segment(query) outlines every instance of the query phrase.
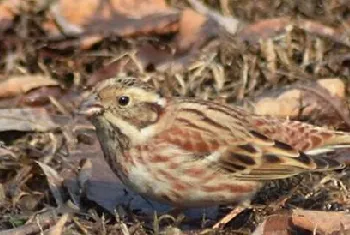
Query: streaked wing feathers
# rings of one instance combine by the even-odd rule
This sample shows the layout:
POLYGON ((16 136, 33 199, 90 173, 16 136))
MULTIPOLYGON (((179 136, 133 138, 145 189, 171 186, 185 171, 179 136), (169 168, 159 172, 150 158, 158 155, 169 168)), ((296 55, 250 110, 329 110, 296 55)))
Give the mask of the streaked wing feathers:
MULTIPOLYGON (((343 165, 331 159, 319 158, 315 158, 305 154, 298 149, 294 148, 291 141, 287 142, 288 138, 284 138, 281 132, 281 138, 276 134, 280 124, 274 118, 270 123, 268 120, 261 119, 261 125, 256 126, 256 116, 252 117, 242 109, 232 107, 214 103, 194 102, 187 101, 178 104, 173 122, 169 124, 167 129, 157 135, 155 139, 161 142, 165 141, 171 144, 176 145, 187 151, 192 151, 194 156, 209 156, 212 152, 217 151, 222 152, 216 163, 219 170, 229 173, 242 180, 265 180, 285 178, 306 171, 314 171, 343 168, 343 165), (271 132, 267 131, 269 128, 274 130, 271 132)), ((308 132, 315 133, 315 131, 311 131, 310 126, 303 126, 304 129, 309 128, 308 132)), ((330 137, 322 132, 319 132, 326 138, 330 137)), ((280 131, 284 131, 283 127, 280 131)))
POLYGON ((347 133, 335 131, 320 127, 317 127, 303 122, 287 120, 282 120, 275 117, 271 117, 251 116, 250 122, 258 132, 272 139, 277 139, 289 145, 293 146, 294 149, 301 151, 309 151, 311 150, 319 153, 322 151, 315 151, 318 150, 326 149, 331 149, 338 146, 350 146, 350 135, 347 133))
POLYGON ((233 146, 230 150, 223 153, 218 163, 219 167, 232 174, 241 180, 268 180, 285 178, 294 175, 307 171, 317 171, 335 169, 340 169, 344 167, 344 165, 339 163, 334 160, 327 158, 315 157, 309 156, 301 152, 296 151, 284 144, 276 141, 274 145, 247 144, 249 151, 242 150, 241 146, 233 146))

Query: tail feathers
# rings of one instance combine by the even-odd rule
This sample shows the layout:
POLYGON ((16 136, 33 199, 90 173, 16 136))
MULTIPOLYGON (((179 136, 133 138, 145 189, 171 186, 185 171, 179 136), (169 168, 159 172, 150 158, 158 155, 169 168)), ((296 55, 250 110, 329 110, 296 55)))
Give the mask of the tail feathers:
POLYGON ((335 132, 332 137, 325 141, 325 145, 341 146, 345 146, 350 147, 350 134, 343 132, 335 132))
POLYGON ((342 132, 336 132, 334 133, 329 133, 330 137, 328 139, 324 140, 324 143, 320 146, 315 146, 315 148, 305 151, 306 154, 311 155, 318 155, 324 153, 336 151, 338 149, 346 148, 350 148, 350 134, 349 134, 342 132))
POLYGON ((300 153, 299 157, 285 157, 268 154, 263 156, 262 163, 258 168, 254 168, 247 172, 235 176, 241 180, 268 180, 281 179, 285 178, 305 172, 320 171, 327 171, 341 169, 345 168, 345 164, 340 163, 335 160, 329 158, 323 157, 315 157, 300 153))
MULTIPOLYGON (((345 164, 339 162, 331 158, 324 157, 318 156, 313 156, 300 152, 299 156, 293 158, 279 157, 280 164, 284 166, 288 166, 295 169, 295 171, 300 173, 304 171, 325 171, 330 170, 343 169, 345 166, 345 164)), ((267 155, 264 160, 264 164, 269 164, 269 156, 267 155)), ((276 161, 275 159, 272 161, 276 161)))
POLYGON ((261 134, 272 140, 277 140, 293 147, 294 150, 305 152, 312 155, 321 153, 331 151, 335 148, 342 148, 350 146, 350 133, 341 132, 328 129, 327 128, 319 127, 309 124, 303 122, 287 120, 283 120, 275 118, 267 119, 260 119, 262 118, 257 116, 253 118, 254 122, 254 128, 261 134))
POLYGON ((346 165, 335 160, 330 158, 322 157, 314 157, 313 160, 315 162, 316 166, 317 167, 313 170, 318 171, 333 170, 342 169, 346 167, 346 165))

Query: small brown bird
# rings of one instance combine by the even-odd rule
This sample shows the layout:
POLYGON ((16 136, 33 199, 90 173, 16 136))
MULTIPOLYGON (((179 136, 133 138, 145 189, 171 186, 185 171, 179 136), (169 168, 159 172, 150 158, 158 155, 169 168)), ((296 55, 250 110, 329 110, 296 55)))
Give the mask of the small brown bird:
POLYGON ((239 203, 252 197, 265 181, 284 178, 304 172, 340 169, 345 166, 334 160, 310 155, 319 152, 330 151, 339 146, 350 145, 350 135, 296 121, 283 120, 273 117, 255 115, 235 106, 190 98, 165 98, 160 96, 154 88, 134 78, 122 77, 104 81, 82 105, 81 112, 89 116, 96 129, 107 162, 125 185, 144 196, 179 207, 207 206, 239 203))

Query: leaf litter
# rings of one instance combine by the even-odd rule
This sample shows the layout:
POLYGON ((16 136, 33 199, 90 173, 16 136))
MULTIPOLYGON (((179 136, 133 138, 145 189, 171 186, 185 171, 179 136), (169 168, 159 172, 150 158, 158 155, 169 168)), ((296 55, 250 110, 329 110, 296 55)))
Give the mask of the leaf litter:
MULTIPOLYGON (((255 113, 273 115, 345 131, 349 131, 348 83, 349 73, 349 7, 346 1, 287 1, 213 1, 151 0, 147 1, 101 0, 79 1, 25 1, 0 1, 0 53, 5 56, 0 58, 0 225, 1 234, 146 234, 151 233, 174 234, 201 234, 217 232, 231 234, 289 234, 302 232, 306 234, 346 234, 349 230, 349 171, 321 174, 307 174, 284 180, 270 182, 257 194, 249 207, 236 212, 232 206, 189 212, 184 216, 166 215, 170 207, 146 200, 124 188, 105 162, 91 124, 75 112, 85 93, 98 82, 120 73, 128 73, 152 84, 167 96, 190 96, 230 103, 237 103, 255 113)), ((349 150, 343 149, 330 156, 349 164, 349 150)))

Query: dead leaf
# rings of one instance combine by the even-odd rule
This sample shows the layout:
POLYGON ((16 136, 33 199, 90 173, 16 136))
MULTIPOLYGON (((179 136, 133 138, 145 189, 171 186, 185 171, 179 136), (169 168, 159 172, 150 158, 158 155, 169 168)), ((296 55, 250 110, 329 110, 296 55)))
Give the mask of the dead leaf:
POLYGON ((257 22, 250 25, 248 25, 239 32, 238 32, 237 36, 242 40, 247 41, 251 43, 256 43, 260 41, 258 40, 272 38, 282 34, 285 34, 287 26, 292 24, 292 22, 290 18, 284 17, 286 18, 280 18, 261 20, 257 22))
POLYGON ((335 96, 340 97, 342 98, 346 96, 346 87, 344 83, 345 82, 340 79, 331 78, 329 79, 321 79, 317 80, 317 83, 328 91, 331 96, 335 96))
POLYGON ((156 46, 149 44, 144 44, 139 48, 137 53, 136 55, 141 64, 145 71, 149 72, 153 72, 157 70, 162 64, 170 64, 174 60, 174 56, 172 54, 170 50, 157 48, 156 46))
POLYGON ((86 85, 89 87, 93 87, 95 85, 100 81, 105 80, 103 79, 108 79, 112 77, 121 72, 122 68, 124 68, 127 62, 126 60, 120 59, 122 60, 114 61, 95 71, 89 78, 86 85))
POLYGON ((298 116, 309 116, 310 121, 315 124, 321 126, 331 126, 334 128, 350 129, 350 114, 349 107, 345 98, 345 86, 342 80, 336 79, 326 79, 324 80, 318 80, 315 86, 311 86, 297 85, 296 88, 303 91, 302 104, 302 111, 298 116), (331 94, 337 94, 344 95, 341 97, 331 94))
POLYGON ((290 215, 284 214, 276 214, 278 215, 273 215, 268 217, 263 221, 265 222, 260 223, 252 234, 253 235, 288 235, 290 234, 289 230, 291 230, 291 224, 290 219, 291 221, 290 215))
POLYGON ((48 113, 45 109, 0 109, 0 132, 9 131, 37 132, 41 132, 58 131, 59 125, 54 122, 48 113))
MULTIPOLYGON (((134 0, 114 0, 110 1, 104 0, 79 0, 75 1, 61 0, 51 6, 51 11, 57 23, 63 31, 65 35, 88 35, 94 39, 88 43, 97 42, 103 36, 107 34, 112 34, 125 37, 128 36, 150 34, 163 34, 178 31, 178 14, 176 10, 167 6, 164 0, 150 0, 146 1, 134 0), (80 7, 84 4, 84 8, 80 7)), ((52 24, 49 28, 52 34, 59 34, 58 30, 52 30, 52 24)), ((87 48, 90 44, 85 42, 84 47, 87 48)))
POLYGON ((57 171, 46 164, 38 161, 36 161, 37 163, 43 171, 47 179, 51 192, 55 199, 57 207, 58 206, 62 206, 63 204, 63 194, 62 187, 63 179, 57 172, 57 171))
POLYGON ((99 152, 92 160, 93 165, 91 177, 86 183, 86 197, 90 200, 94 201, 101 206, 109 211, 114 211, 118 204, 129 204, 126 202, 130 201, 130 197, 126 193, 125 188, 123 185, 111 170, 107 164, 103 159, 103 153, 99 152), (107 194, 104 192, 110 192, 107 194))
POLYGON ((41 86, 43 87, 36 88, 29 91, 24 94, 23 95, 18 101, 19 105, 32 106, 38 106, 45 105, 50 103, 50 97, 59 98, 63 96, 64 94, 63 89, 59 86, 41 86))
POLYGON ((4 0, 0 1, 0 31, 3 31, 7 29, 12 25, 15 14, 16 13, 19 11, 20 0, 4 0))
POLYGON ((345 83, 340 79, 321 79, 316 82, 305 84, 300 84, 292 85, 286 88, 272 92, 267 96, 262 95, 255 100, 250 108, 253 113, 260 115, 268 115, 284 117, 289 117, 293 119, 307 118, 316 125, 326 125, 336 127, 350 128, 350 115, 345 98, 345 83))
MULTIPOLYGON (((180 25, 179 30, 173 43, 175 45, 170 49, 158 48, 154 45, 146 44, 141 46, 138 51, 137 56, 146 71, 154 72, 152 70, 161 72, 172 73, 180 72, 189 68, 197 56, 202 53, 202 49, 206 48, 210 41, 219 35, 219 27, 216 22, 209 18, 193 11, 193 10, 187 8, 182 12, 179 24, 180 25)), ((214 46, 209 46, 209 50, 214 46)))
POLYGON ((322 37, 329 38, 334 41, 345 45, 349 47, 350 43, 346 38, 347 28, 342 25, 336 28, 321 23, 315 20, 309 19, 295 19, 288 17, 282 17, 278 18, 262 20, 247 26, 240 31, 237 35, 241 40, 247 41, 251 43, 256 43, 263 39, 272 38, 284 34, 295 27, 301 29, 310 34, 316 35, 322 37))
POLYGON ((33 89, 44 86, 58 86, 59 84, 56 80, 43 76, 45 75, 39 74, 29 74, 27 75, 13 76, 6 80, 1 82, 0 85, 0 98, 15 96, 21 94, 25 93, 33 89))
POLYGON ((299 210, 293 210, 292 215, 292 221, 294 225, 299 227, 313 232, 314 231, 320 234, 333 234, 337 232, 339 233, 342 225, 346 231, 350 229, 350 214, 346 212, 319 211, 308 211, 297 209, 299 210))
POLYGON ((155 209, 161 212, 169 211, 170 207, 150 200, 146 201, 139 195, 126 189, 107 164, 104 159, 103 154, 96 136, 94 135, 95 140, 93 145, 87 145, 79 144, 76 149, 70 152, 69 165, 65 167, 61 174, 64 179, 64 184, 68 189, 71 196, 75 202, 80 203, 80 197, 82 192, 81 183, 84 183, 84 194, 86 198, 96 203, 113 214, 117 205, 126 205, 132 210, 142 210, 142 212, 152 214, 155 209), (78 169, 82 159, 87 159, 89 163, 86 165, 85 172, 80 175, 73 169, 78 169), (91 172, 90 166, 92 166, 92 170, 91 172))
POLYGON ((179 23, 180 25, 179 31, 176 38, 176 45, 177 53, 180 54, 192 47, 195 44, 197 47, 202 45, 204 41, 211 37, 217 34, 217 30, 218 26, 211 25, 211 27, 207 24, 210 20, 201 14, 197 13, 190 9, 187 8, 183 10, 179 23))

